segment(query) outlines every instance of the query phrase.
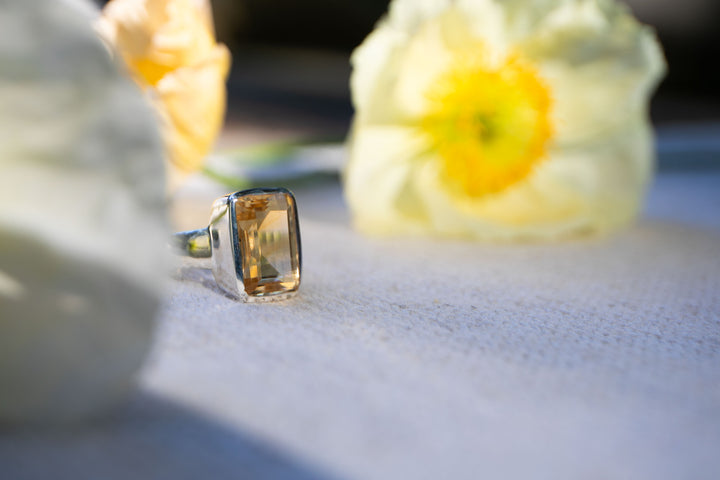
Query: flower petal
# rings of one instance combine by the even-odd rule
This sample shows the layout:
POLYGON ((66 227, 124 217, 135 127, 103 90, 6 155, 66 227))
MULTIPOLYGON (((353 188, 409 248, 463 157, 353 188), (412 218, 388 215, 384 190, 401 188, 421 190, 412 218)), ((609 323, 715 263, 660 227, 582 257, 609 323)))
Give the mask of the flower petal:
POLYGON ((230 63, 229 51, 220 44, 205 61, 199 64, 176 70, 168 74, 157 84, 156 91, 158 101, 157 106, 162 115, 166 127, 163 132, 171 162, 182 172, 191 172, 200 168, 216 137, 222 126, 226 101, 224 83, 230 63))
POLYGON ((358 120, 363 123, 383 124, 390 122, 414 122, 427 108, 428 100, 426 96, 428 89, 447 68, 452 60, 455 49, 466 48, 475 42, 461 11, 451 9, 419 26, 409 37, 407 32, 392 28, 392 24, 388 22, 376 30, 356 52, 353 57, 355 68, 351 82, 356 93, 356 107, 358 111, 358 120))
POLYGON ((665 65, 662 53, 652 31, 648 28, 640 25, 619 5, 597 0, 587 0, 580 2, 565 3, 546 17, 535 33, 524 40, 521 47, 524 53, 538 64, 543 74, 555 93, 555 106, 558 143, 580 142, 611 133, 645 116, 648 97, 665 71, 665 65))
POLYGON ((110 2, 104 10, 98 26, 99 30, 109 36, 111 43, 118 46, 122 57, 130 67, 131 72, 150 85, 155 85, 164 75, 173 70, 202 61, 215 47, 214 33, 209 15, 209 5, 206 1, 186 0, 124 0, 110 2))
POLYGON ((351 60, 353 67, 353 72, 350 80, 354 107, 357 113, 356 122, 362 122, 387 123, 396 119, 396 111, 392 99, 387 99, 387 93, 392 90, 396 75, 394 65, 405 48, 404 43, 405 39, 402 33, 387 27, 380 27, 370 34, 360 46, 353 53, 351 60))
POLYGON ((429 18, 433 18, 445 11, 455 3, 451 0, 396 0, 390 4, 387 22, 389 27, 395 30, 403 32, 408 35, 414 34, 429 18))
POLYGON ((163 190, 163 152, 157 122, 141 91, 112 61, 90 24, 97 12, 91 2, 83 0, 9 0, 3 2, 0 25, 0 252, 0 423, 58 421, 94 417, 125 397, 152 341, 153 319, 163 293, 166 235, 163 190), (5 35, 15 29, 20 35, 5 35))
POLYGON ((408 178, 425 147, 424 142, 411 128, 381 126, 375 127, 356 128, 351 141, 353 156, 345 172, 345 195, 348 203, 355 214, 354 223, 360 230, 377 233, 392 231, 420 231, 426 221, 423 210, 419 209, 420 204, 414 201, 413 193, 409 189, 408 178))

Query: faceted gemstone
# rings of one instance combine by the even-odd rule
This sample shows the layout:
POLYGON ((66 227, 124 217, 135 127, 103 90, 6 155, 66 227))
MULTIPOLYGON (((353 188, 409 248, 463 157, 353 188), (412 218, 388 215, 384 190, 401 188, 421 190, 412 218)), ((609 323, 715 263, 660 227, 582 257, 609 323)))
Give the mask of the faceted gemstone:
POLYGON ((245 292, 252 297, 260 297, 292 292, 298 289, 300 281, 300 261, 299 232, 297 231, 296 210, 294 199, 288 192, 270 192, 268 193, 253 193, 238 197, 235 201, 235 207, 240 259, 242 263, 242 274, 245 292))

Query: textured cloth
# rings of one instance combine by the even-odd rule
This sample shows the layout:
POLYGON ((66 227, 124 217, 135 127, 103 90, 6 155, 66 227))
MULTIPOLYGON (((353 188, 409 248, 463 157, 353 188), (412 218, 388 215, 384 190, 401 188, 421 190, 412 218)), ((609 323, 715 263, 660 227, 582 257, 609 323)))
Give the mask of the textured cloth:
MULTIPOLYGON (((720 479, 720 171, 667 172, 657 177, 644 217, 634 226, 611 237, 582 239, 550 244, 494 245, 421 239, 368 239, 351 231, 338 186, 297 191, 303 239, 304 275, 300 294, 293 300, 276 304, 244 305, 227 298, 215 285, 210 272, 183 262, 173 276, 153 355, 141 379, 143 393, 111 419, 67 432, 7 432, 0 436, 0 471, 14 479, 55 478, 291 478, 425 479, 534 478, 561 479, 720 479)), ((199 190, 187 195, 187 205, 203 202, 202 217, 189 219, 203 224, 215 191, 199 190)))

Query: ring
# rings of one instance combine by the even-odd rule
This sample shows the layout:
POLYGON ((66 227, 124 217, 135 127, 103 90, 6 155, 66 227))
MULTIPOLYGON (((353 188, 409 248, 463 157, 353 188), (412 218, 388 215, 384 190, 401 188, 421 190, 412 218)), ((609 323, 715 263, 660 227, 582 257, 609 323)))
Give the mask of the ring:
POLYGON ((207 228, 177 233, 174 236, 174 244, 179 253, 196 258, 211 258, 213 275, 219 287, 234 297, 247 302, 254 302, 286 299, 294 295, 299 288, 301 269, 301 250, 299 225, 295 198, 289 190, 282 188, 257 188, 241 191, 221 197, 213 203, 210 222, 207 228))

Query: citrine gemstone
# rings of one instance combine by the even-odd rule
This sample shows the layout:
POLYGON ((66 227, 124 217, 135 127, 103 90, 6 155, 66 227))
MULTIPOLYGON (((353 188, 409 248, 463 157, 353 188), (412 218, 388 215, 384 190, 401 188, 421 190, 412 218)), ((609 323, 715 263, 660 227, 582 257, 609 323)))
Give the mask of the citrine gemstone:
POLYGON ((300 243, 297 222, 297 212, 294 199, 290 193, 281 191, 264 193, 254 193, 237 197, 235 201, 235 214, 237 229, 238 255, 241 262, 242 277, 245 293, 251 297, 262 297, 294 292, 298 289, 300 282, 300 243))

